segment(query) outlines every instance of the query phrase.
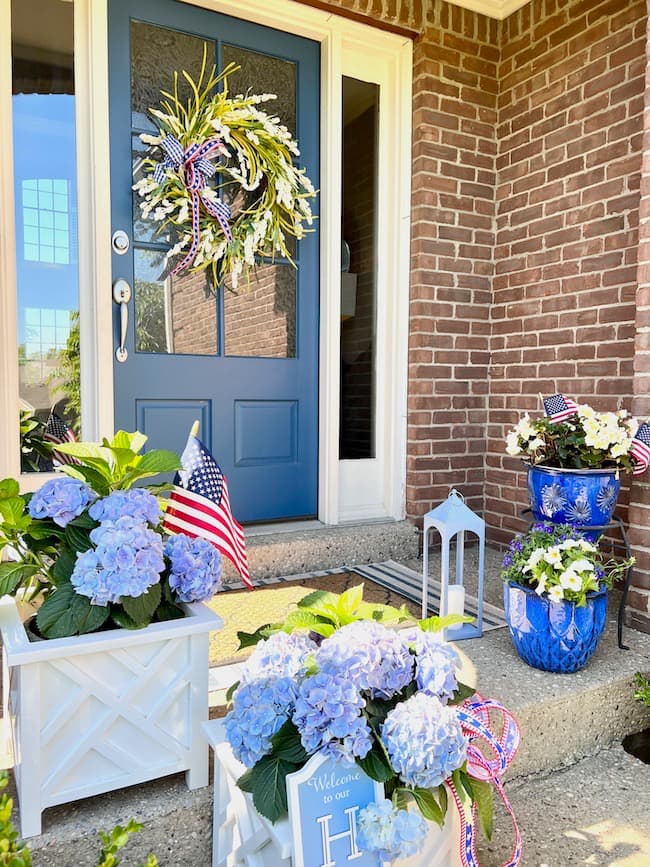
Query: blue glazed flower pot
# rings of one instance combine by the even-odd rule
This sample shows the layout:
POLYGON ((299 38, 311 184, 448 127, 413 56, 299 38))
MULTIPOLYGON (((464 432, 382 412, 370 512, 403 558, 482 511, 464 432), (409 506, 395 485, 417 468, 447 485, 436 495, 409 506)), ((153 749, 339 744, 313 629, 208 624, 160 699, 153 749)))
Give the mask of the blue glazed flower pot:
MULTIPOLYGON (((531 510, 536 519, 588 527, 608 524, 611 520, 618 497, 621 482, 615 471, 610 469, 582 470, 563 469, 539 466, 528 466, 528 493, 531 510)), ((594 541, 601 535, 601 531, 593 531, 587 535, 594 541)))
POLYGON ((544 596, 540 597, 532 587, 505 583, 504 588, 505 614, 513 644, 520 657, 532 667, 558 673, 571 673, 583 668, 594 653, 605 626, 607 611, 607 589, 588 594, 586 606, 580 607, 567 601, 553 602, 544 596))

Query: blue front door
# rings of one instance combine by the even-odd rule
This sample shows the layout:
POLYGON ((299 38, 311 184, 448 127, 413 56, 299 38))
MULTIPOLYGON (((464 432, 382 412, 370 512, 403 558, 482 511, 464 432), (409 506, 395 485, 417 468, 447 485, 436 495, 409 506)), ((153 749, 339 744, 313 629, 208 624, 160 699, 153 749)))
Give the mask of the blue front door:
MULTIPOLYGON (((301 163, 317 189, 319 185, 319 46, 315 42, 172 0, 109 0, 110 127, 112 203, 112 230, 126 232, 128 247, 114 240, 113 281, 126 280, 133 291, 127 306, 126 361, 114 360, 115 428, 138 429, 149 436, 149 445, 181 452, 194 419, 201 421, 200 435, 228 476, 233 513, 244 522, 316 515, 317 510, 318 372, 318 231, 297 243, 294 257, 297 267, 278 259, 257 266, 248 289, 234 294, 226 285, 211 293, 207 272, 185 273, 170 279, 164 258, 174 240, 156 232, 156 224, 141 218, 132 184, 147 146, 140 143, 140 133, 157 133, 150 109, 159 107, 160 91, 171 89, 174 71, 198 75, 204 50, 219 70, 232 61, 241 66, 228 83, 231 93, 276 93, 279 99, 261 106, 279 117, 298 138, 301 163)), ((113 335, 115 348, 120 344, 123 312, 115 303, 113 335)))

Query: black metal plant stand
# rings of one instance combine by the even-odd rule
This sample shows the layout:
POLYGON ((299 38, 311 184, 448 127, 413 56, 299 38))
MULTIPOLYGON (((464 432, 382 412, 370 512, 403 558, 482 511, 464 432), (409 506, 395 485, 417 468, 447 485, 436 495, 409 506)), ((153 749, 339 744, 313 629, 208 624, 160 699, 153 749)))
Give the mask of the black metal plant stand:
MULTIPOLYGON (((619 516, 614 515, 608 524, 600 525, 573 525, 578 531, 587 532, 600 531, 604 533, 608 531, 617 531, 620 535, 620 541, 612 540, 612 546, 623 551, 626 559, 631 559, 631 550, 624 523, 619 516)), ((626 570, 621 599, 618 610, 617 621, 617 637, 619 649, 628 650, 631 649, 622 642, 623 623, 628 593, 633 574, 633 565, 629 565, 626 570)), ((532 514, 529 507, 521 512, 522 517, 532 514)), ((538 521, 532 520, 529 525, 529 529, 538 521)))

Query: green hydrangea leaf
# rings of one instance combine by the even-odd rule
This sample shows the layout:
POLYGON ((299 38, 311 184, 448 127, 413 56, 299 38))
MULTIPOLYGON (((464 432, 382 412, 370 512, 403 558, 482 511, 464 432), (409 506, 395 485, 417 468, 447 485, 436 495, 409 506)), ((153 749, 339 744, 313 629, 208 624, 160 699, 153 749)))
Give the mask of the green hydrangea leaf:
POLYGON ((127 614, 134 622, 140 626, 148 624, 151 620, 161 600, 161 587, 158 582, 150 587, 148 591, 137 598, 126 596, 121 597, 121 604, 127 614))
POLYGON ((39 572, 39 566, 32 564, 26 564, 8 561, 0 564, 0 596, 13 594, 18 587, 39 572))
POLYGON ((48 638, 58 638, 97 631, 107 620, 110 612, 108 606, 93 606, 88 598, 77 593, 71 583, 64 583, 50 594, 39 610, 37 616, 37 623, 39 631, 48 638))
POLYGON ((297 766, 293 763, 273 755, 266 755, 239 778, 238 785, 242 790, 252 794, 254 805, 260 814, 264 816, 274 823, 287 814, 286 776, 296 770, 297 766))

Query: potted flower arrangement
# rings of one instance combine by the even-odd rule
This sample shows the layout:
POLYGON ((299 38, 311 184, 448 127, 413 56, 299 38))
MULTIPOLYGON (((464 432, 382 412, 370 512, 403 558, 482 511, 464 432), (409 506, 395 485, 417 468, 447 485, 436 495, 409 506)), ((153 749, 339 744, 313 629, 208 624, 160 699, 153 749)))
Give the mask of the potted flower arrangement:
POLYGON ((156 449, 140 455, 146 436, 121 432, 101 444, 79 443, 56 446, 76 459, 62 474, 45 482, 34 494, 21 495, 15 479, 0 481, 0 549, 11 558, 0 564, 0 595, 8 596, 0 607, 0 625, 11 688, 5 690, 5 718, 11 719, 23 837, 39 833, 42 808, 186 769, 191 788, 207 784, 207 753, 199 739, 200 724, 207 716, 208 632, 221 626, 219 618, 199 603, 215 594, 221 581, 220 554, 208 542, 179 534, 166 539, 162 535, 160 506, 154 489, 133 486, 145 479, 180 468, 178 456, 156 449), (29 637, 12 596, 37 606, 29 637))
POLYGON ((535 519, 586 526, 602 527, 610 523, 619 493, 621 472, 643 472, 648 462, 650 425, 640 424, 623 409, 616 412, 598 412, 586 404, 578 405, 560 394, 544 400, 546 416, 532 419, 527 412, 507 435, 506 451, 509 455, 520 457, 528 464, 528 494, 531 508, 535 519))
POLYGON ((605 561, 597 546, 573 526, 543 522, 534 525, 528 532, 513 539, 504 557, 503 568, 505 612, 513 644, 521 658, 533 667, 556 672, 573 672, 585 666, 595 651, 605 625, 607 609, 607 590, 634 560, 605 561))
MULTIPOLYGON (((362 850, 374 853, 380 860, 402 865, 432 863, 439 846, 449 846, 447 864, 456 864, 465 844, 473 851, 475 814, 488 838, 492 830, 492 781, 502 790, 497 778, 514 757, 518 741, 517 725, 504 707, 482 700, 457 679, 460 662, 456 649, 443 641, 440 630, 461 617, 433 618, 406 625, 407 612, 363 602, 361 585, 339 596, 319 591, 303 599, 287 621, 243 637, 245 645, 261 639, 244 666, 241 680, 231 689, 232 708, 224 720, 226 736, 242 771, 237 786, 251 795, 257 811, 275 823, 287 812, 286 779, 317 753, 340 761, 342 778, 354 767, 384 786, 385 798, 365 805, 357 817, 357 844, 362 850), (464 840, 449 842, 445 815, 451 798, 461 815, 464 840), (502 730, 495 734, 489 729, 490 708, 502 714, 502 730)), ((519 839, 511 864, 520 863, 519 839)))

